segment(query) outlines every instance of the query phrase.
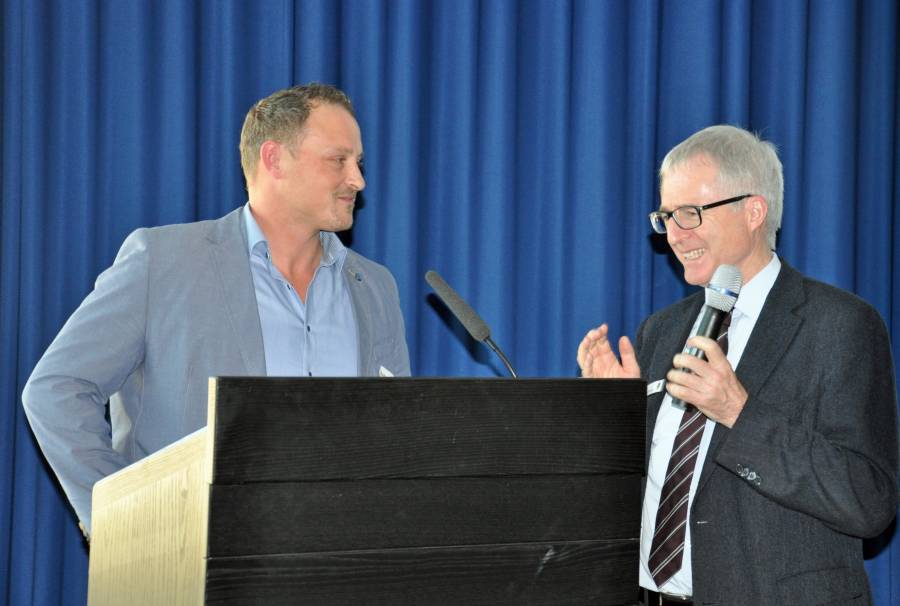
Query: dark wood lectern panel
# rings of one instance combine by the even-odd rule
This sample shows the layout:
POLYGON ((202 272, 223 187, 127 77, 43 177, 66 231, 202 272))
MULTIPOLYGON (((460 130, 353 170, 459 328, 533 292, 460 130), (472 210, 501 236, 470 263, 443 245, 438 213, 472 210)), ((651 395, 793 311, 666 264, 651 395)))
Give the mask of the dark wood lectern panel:
POLYGON ((207 604, 272 606, 306 604, 325 606, 353 605, 506 606, 624 605, 637 603, 637 553, 631 541, 588 541, 582 542, 524 544, 412 549, 233 558, 213 558, 208 561, 207 604))
POLYGON ((206 603, 237 604, 517 604, 631 604, 636 603, 641 480, 644 467, 645 385, 642 381, 449 379, 282 379, 218 378, 214 394, 212 471, 209 492, 206 603))
POLYGON ((349 482, 280 483, 212 487, 209 527, 209 556, 225 556, 432 546, 488 543, 539 542, 580 539, 632 539, 635 535, 635 518, 640 510, 640 485, 628 476, 550 476, 503 478, 447 478, 424 480, 372 480, 349 482))
POLYGON ((529 379, 525 380, 443 379, 273 379, 223 378, 217 379, 214 483, 226 483, 408 477, 575 474, 643 473, 645 394, 642 381, 529 379))

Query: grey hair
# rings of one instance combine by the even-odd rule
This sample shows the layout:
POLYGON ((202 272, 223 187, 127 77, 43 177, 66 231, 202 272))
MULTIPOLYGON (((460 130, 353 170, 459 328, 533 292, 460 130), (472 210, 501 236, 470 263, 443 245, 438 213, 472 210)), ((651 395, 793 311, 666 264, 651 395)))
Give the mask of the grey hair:
POLYGON ((257 167, 261 145, 266 141, 270 140, 285 144, 291 144, 298 133, 302 131, 312 109, 320 104, 333 104, 344 108, 355 117, 350 99, 344 92, 334 86, 312 82, 306 85, 279 90, 254 104, 247 113, 241 132, 239 148, 242 166, 246 180, 250 183, 257 167))
POLYGON ((684 163, 701 156, 706 157, 715 162, 719 172, 719 183, 733 195, 750 194, 764 196, 768 206, 766 229, 769 247, 774 251, 776 246, 776 235, 781 226, 783 207, 783 167, 778 157, 775 145, 744 129, 729 125, 715 125, 697 132, 670 150, 663 160, 659 169, 660 186, 671 171, 684 163))

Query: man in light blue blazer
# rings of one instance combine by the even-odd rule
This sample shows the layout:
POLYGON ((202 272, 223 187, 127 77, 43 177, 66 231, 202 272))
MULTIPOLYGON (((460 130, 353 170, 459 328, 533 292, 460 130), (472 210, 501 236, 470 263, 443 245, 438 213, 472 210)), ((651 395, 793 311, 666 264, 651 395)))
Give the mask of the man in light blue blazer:
POLYGON ((39 444, 60 481, 86 533, 90 531, 91 493, 94 482, 205 426, 209 376, 409 376, 410 366, 396 283, 388 270, 344 247, 334 233, 351 228, 356 194, 364 188, 361 135, 348 97, 332 86, 312 84, 279 91, 258 102, 248 113, 241 135, 241 155, 250 202, 218 220, 137 230, 126 239, 113 265, 99 276, 94 289, 72 315, 35 368, 22 394, 25 410, 39 444))

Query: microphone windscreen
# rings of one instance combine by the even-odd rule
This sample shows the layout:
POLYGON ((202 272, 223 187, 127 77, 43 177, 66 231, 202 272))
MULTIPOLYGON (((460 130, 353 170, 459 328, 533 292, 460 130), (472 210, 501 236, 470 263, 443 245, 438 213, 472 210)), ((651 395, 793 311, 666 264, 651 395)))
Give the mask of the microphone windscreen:
POLYGON ((705 303, 709 306, 727 313, 731 311, 735 304, 742 286, 742 275, 739 269, 732 265, 723 264, 716 269, 705 291, 705 303))
POLYGON ((483 342, 490 336, 490 329, 480 317, 444 280, 435 270, 429 270, 425 275, 425 279, 445 304, 476 341, 483 342))

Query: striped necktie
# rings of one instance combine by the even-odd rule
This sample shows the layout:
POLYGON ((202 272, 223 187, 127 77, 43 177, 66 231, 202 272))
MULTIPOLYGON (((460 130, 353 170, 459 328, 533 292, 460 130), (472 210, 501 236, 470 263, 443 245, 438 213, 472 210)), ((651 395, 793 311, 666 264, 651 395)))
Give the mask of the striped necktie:
MULTIPOLYGON (((675 574, 682 567, 685 533, 688 515, 689 492, 706 421, 706 417, 694 407, 688 407, 683 414, 679 428, 674 441, 661 493, 656 519, 656 524, 648 563, 651 574, 658 588, 675 574)), ((731 321, 731 312, 724 318, 717 340, 722 350, 727 354, 728 348, 727 332, 731 321)))

